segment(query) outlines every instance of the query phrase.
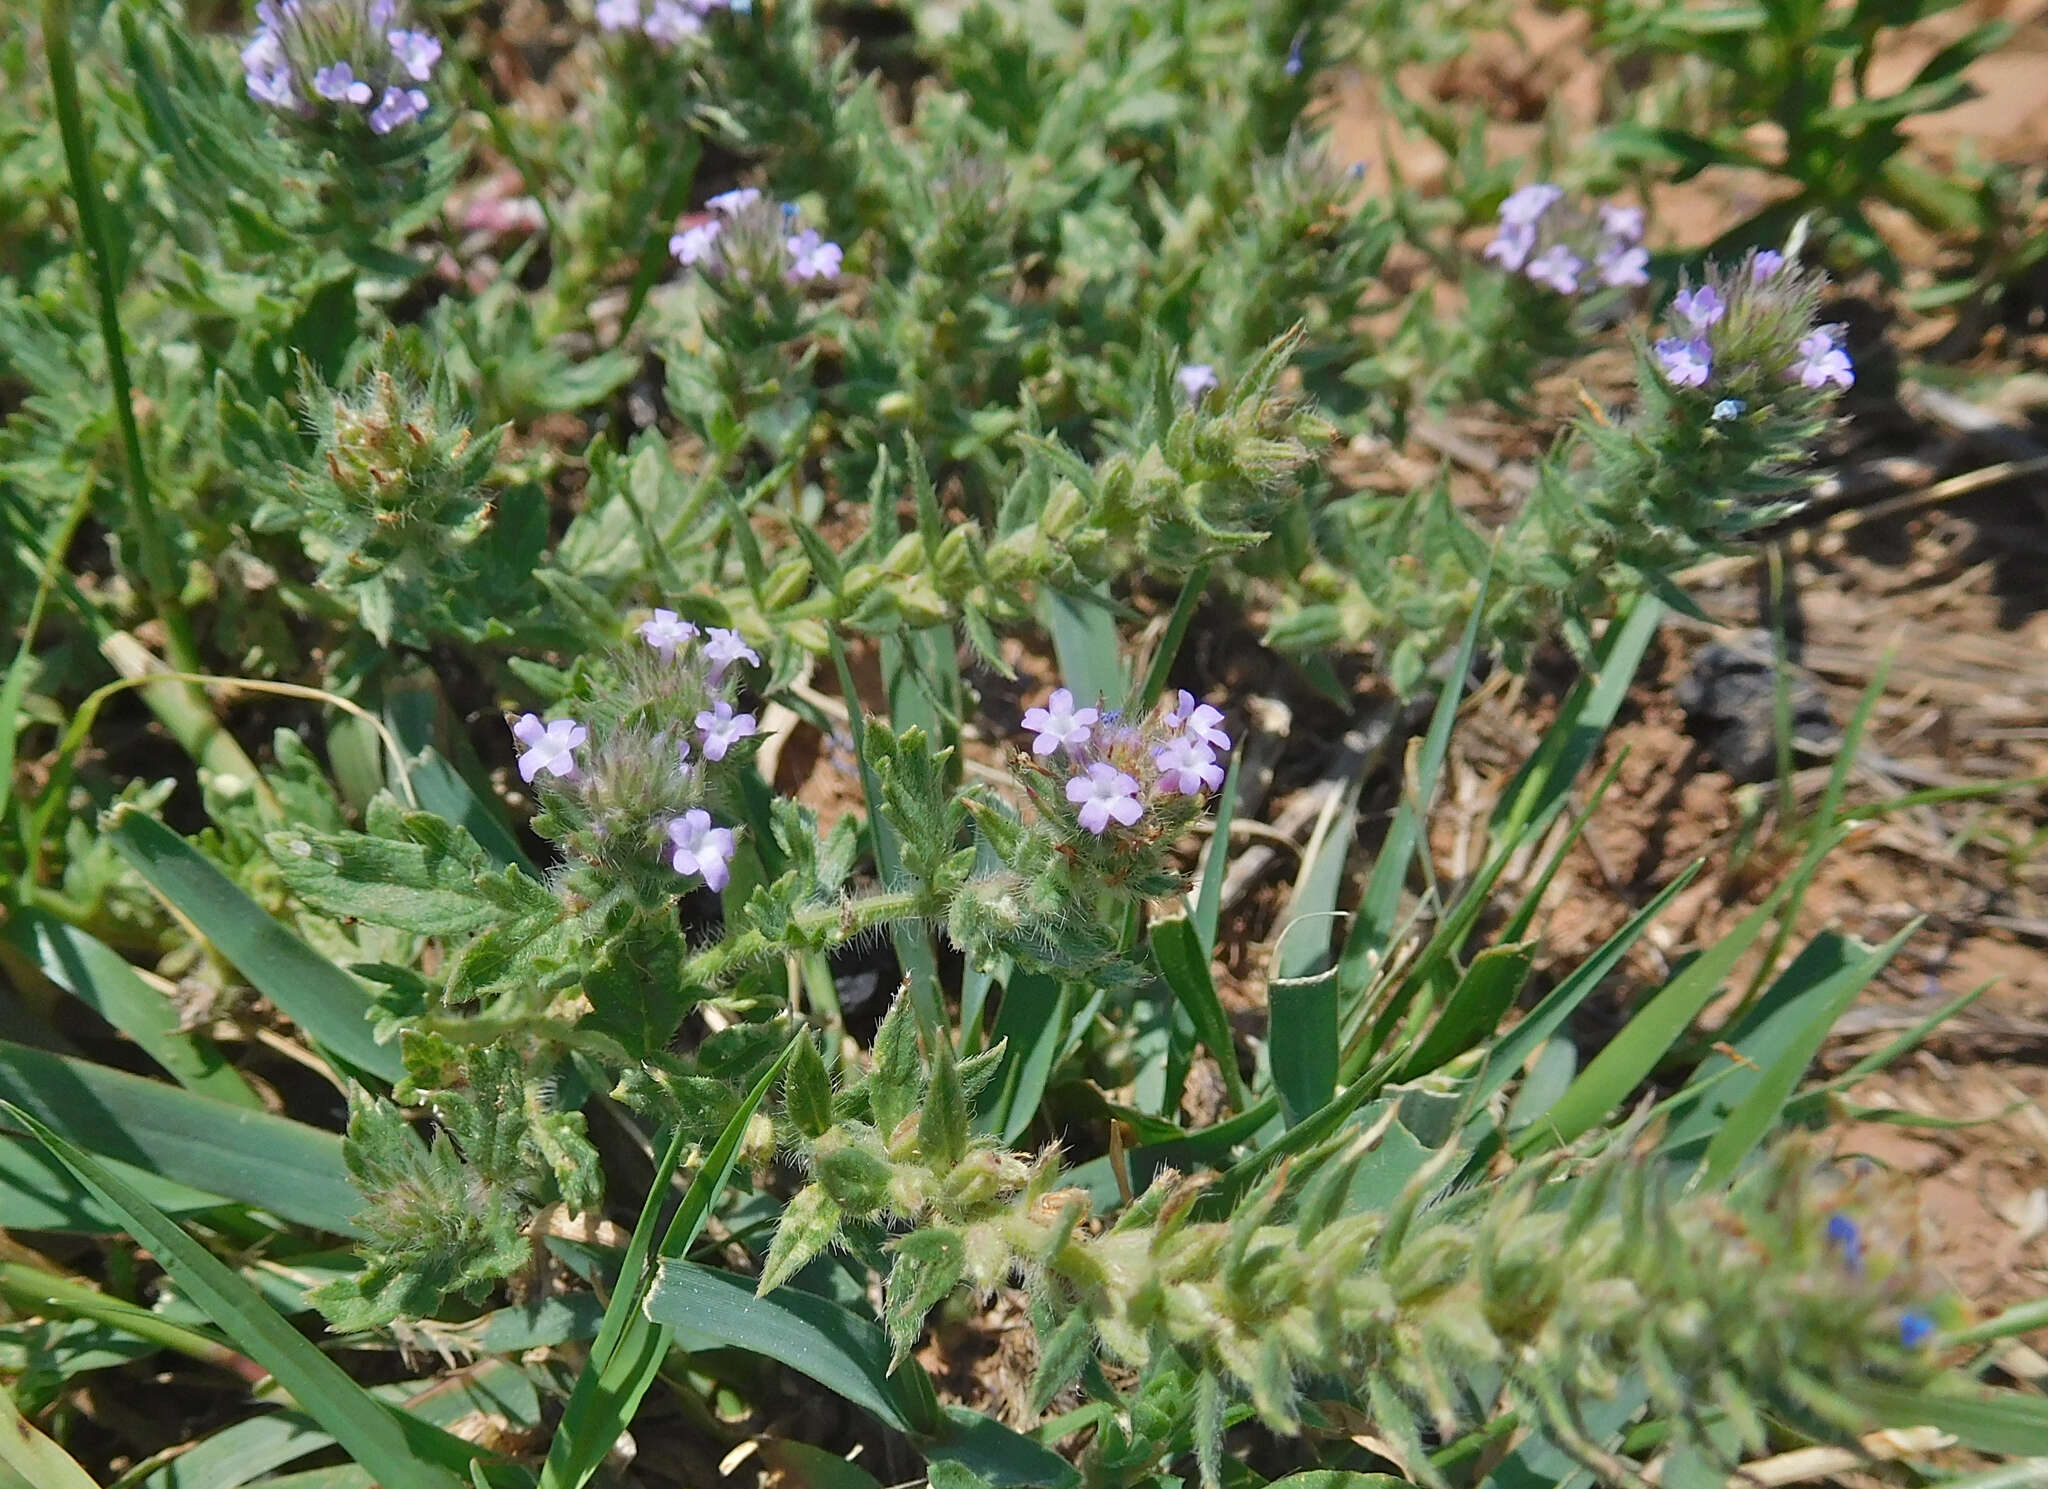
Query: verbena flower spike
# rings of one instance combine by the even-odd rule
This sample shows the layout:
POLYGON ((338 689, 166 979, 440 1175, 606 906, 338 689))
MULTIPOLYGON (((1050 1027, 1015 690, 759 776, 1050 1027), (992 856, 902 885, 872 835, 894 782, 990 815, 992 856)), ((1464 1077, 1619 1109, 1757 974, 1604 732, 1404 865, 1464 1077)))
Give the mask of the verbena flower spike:
POLYGON ((248 94, 300 122, 340 130, 362 128, 377 136, 388 135, 425 116, 432 104, 422 85, 431 81, 443 50, 433 35, 408 25, 396 0, 264 0, 257 8, 261 27, 241 52, 248 94))

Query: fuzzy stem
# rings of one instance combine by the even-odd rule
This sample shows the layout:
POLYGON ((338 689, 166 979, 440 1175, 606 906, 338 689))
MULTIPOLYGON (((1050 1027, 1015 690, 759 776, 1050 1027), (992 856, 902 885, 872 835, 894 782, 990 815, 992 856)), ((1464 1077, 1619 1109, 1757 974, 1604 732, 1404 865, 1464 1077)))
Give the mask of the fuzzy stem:
POLYGON ((921 890, 881 891, 850 900, 797 911, 784 935, 773 937, 752 929, 698 952, 684 967, 685 980, 703 986, 714 986, 744 966, 795 949, 824 949, 844 944, 885 925, 893 926, 928 916, 932 910, 921 890))

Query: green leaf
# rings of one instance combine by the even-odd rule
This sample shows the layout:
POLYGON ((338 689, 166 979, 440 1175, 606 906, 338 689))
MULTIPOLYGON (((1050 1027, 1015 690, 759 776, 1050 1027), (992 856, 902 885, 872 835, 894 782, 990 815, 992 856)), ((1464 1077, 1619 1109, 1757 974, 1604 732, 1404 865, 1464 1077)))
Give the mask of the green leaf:
POLYGON ((1327 798, 1303 853, 1301 867, 1282 918, 1283 928, 1275 944, 1269 991, 1268 1051, 1274 1089, 1279 1096, 1285 1121, 1291 1126, 1327 1104, 1335 1092, 1339 1067, 1339 985, 1330 956, 1336 904, 1356 826, 1356 806, 1374 757, 1369 751, 1346 783, 1327 798))
POLYGON ((492 867, 481 849, 465 830, 427 812, 382 813, 372 810, 372 827, 383 825, 402 835, 396 838, 355 833, 321 834, 282 832, 267 835, 266 845, 290 891, 312 908, 340 919, 354 919, 440 938, 468 935, 504 919, 505 910, 479 892, 476 881, 492 867))
POLYGON ((821 1136, 833 1126, 833 1095, 831 1081, 813 1036, 806 1031, 797 1037, 795 1051, 784 1080, 784 1110, 804 1136, 815 1138, 821 1136))
POLYGON ((325 1050, 353 1067, 390 1082, 404 1074, 398 1049, 375 1043, 369 1020, 371 1001, 364 988, 274 919, 194 849, 165 826, 133 810, 118 810, 106 831, 118 851, 158 894, 191 922, 257 988, 325 1050))
POLYGON ((932 1053, 932 1069, 919 1119, 918 1135, 920 1152, 935 1168, 948 1169, 959 1162, 966 1152, 969 1137, 968 1114, 965 1096, 950 1039, 941 1037, 932 1053))
MULTIPOLYGON (((1794 1033, 1778 1045, 1767 1066, 1752 1075, 1750 1087, 1729 1114, 1707 1147, 1702 1172, 1708 1184, 1726 1180, 1778 1122, 1785 1104, 1839 1018, 1921 924, 1917 917, 1883 945, 1866 951, 1830 976, 1799 985, 1797 1005, 1805 1017, 1794 1033)), ((1799 969, 1797 959, 1786 976, 1799 969)), ((1726 1099, 1727 1086, 1716 1093, 1726 1099)))
POLYGON ((909 1233, 891 1244, 894 1256, 886 1287, 884 1321, 892 1346, 890 1370, 899 1368, 915 1344, 925 1313, 951 1293, 964 1273, 967 1259, 965 1241, 956 1231, 928 1227, 909 1233))
POLYGON ((1443 1008, 1391 1081, 1397 1084, 1419 1079, 1491 1037, 1516 1000, 1529 975, 1536 951, 1535 943, 1491 947, 1477 956, 1451 993, 1443 1008))
POLYGON ((666 1260, 645 1302, 646 1316, 660 1324, 774 1360, 812 1379, 898 1431, 913 1434, 933 1432, 939 1427, 938 1405, 921 1367, 914 1365, 891 1376, 889 1343, 878 1328, 823 1297, 788 1287, 758 1296, 745 1280, 679 1259, 666 1260))
POLYGON ((1063 682, 1074 694, 1078 705, 1092 706, 1104 699, 1111 708, 1126 696, 1127 685, 1114 615, 1105 591, 1098 597, 1086 597, 1048 588, 1040 604, 1041 619, 1051 635, 1063 682))
POLYGON ((30 1111, 70 1143, 203 1192, 222 1195, 321 1230, 352 1235, 361 1200, 344 1174, 340 1138, 319 1129, 87 1062, 0 1041, 0 1099, 30 1111))
POLYGON ((180 1084, 197 1093, 237 1106, 260 1109, 262 1100, 208 1038, 180 1031, 177 1013, 167 996, 148 985, 122 956, 93 937, 36 907, 20 910, 5 932, 9 940, 31 958, 43 975, 88 1006, 131 1039, 180 1084))
POLYGON ((264 1301, 251 1286, 106 1169, 28 1113, 10 1104, 0 1104, 11 1121, 32 1133, 106 1204, 122 1213, 133 1236, 177 1282, 180 1289, 248 1356, 267 1369, 292 1398, 386 1489, 454 1489, 477 1454, 474 1448, 378 1402, 264 1301))
POLYGON ((670 1326, 641 1310, 651 1285, 651 1260, 682 1256, 696 1240, 731 1176, 746 1131, 794 1052, 793 1042, 759 1077, 692 1178, 681 1204, 656 1241, 658 1217, 688 1141, 688 1130, 679 1126, 664 1154, 621 1263, 617 1288, 608 1304, 598 1336, 580 1372, 540 1473, 538 1489, 582 1489, 628 1426, 659 1371, 670 1345, 670 1326))
POLYGON ((1889 1427, 1930 1426, 1951 1434, 1968 1446, 1982 1452, 2028 1456, 2039 1455, 2048 1438, 2048 1400, 2011 1391, 1994 1390, 1947 1379, 1920 1389, 1868 1380, 1847 1380, 1838 1387, 1847 1399, 1869 1411, 1878 1422, 1889 1427))
POLYGON ((1515 1152, 1522 1156, 1549 1142, 1571 1142, 1603 1119, 1647 1077, 1721 987, 1734 965, 1770 924, 1793 885, 1788 880, 1726 936, 1708 948, 1632 1016, 1627 1025, 1586 1068, 1548 1114, 1547 1120, 1525 1129, 1515 1143, 1515 1152))
POLYGON ((764 1295, 778 1288, 838 1238, 843 1216, 842 1207, 822 1183, 813 1183, 796 1192, 782 1212, 759 1280, 758 1291, 764 1295))
POLYGON ((1067 1013, 1073 996, 1072 988, 1039 972, 1013 972, 1005 983, 992 1038, 1005 1049, 988 1100, 978 1109, 976 1125, 979 1131, 1000 1136, 1005 1143, 1015 1143, 1035 1116, 1065 1037, 1067 1013))
MULTIPOLYGON (((74 1459, 21 1415, 10 1391, 0 1391, 0 1476, 11 1476, 24 1489, 97 1489, 95 1482, 74 1459)), ((0 1484, 10 1484, 9 1477, 0 1477, 0 1484)))
POLYGON ((1150 945, 1156 966, 1193 1023, 1197 1036, 1216 1061, 1224 1079, 1228 1103, 1233 1111, 1242 1111, 1248 1102, 1238 1065, 1232 1030, 1215 988, 1209 955, 1192 921, 1185 913, 1156 920, 1150 930, 1150 945))
POLYGON ((1486 1064, 1479 1076, 1472 1099, 1475 1105, 1482 1103, 1507 1083, 1541 1044, 1548 1040, 1587 996, 1612 972, 1632 945, 1698 873, 1698 863, 1689 866, 1593 954, 1552 990, 1489 1051, 1486 1064))

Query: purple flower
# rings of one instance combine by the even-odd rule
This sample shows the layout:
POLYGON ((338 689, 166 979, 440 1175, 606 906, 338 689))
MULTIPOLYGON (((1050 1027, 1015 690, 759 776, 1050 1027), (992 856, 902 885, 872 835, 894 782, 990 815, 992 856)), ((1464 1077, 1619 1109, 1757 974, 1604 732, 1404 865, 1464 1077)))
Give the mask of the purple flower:
POLYGON ((1092 727, 1099 718, 1099 711, 1092 707, 1075 709, 1073 692, 1062 687, 1052 694, 1047 706, 1028 709, 1022 719, 1022 727, 1036 736, 1033 745, 1034 754, 1045 757, 1061 747, 1072 748, 1088 743, 1092 727))
POLYGON ((1711 371, 1712 355, 1710 346, 1703 338, 1664 338, 1655 343, 1653 350, 1660 362, 1666 378, 1675 386, 1696 388, 1704 385, 1711 371))
POLYGON ((1534 227, 1547 211, 1563 197, 1562 189, 1550 183, 1535 183, 1516 190, 1503 201, 1499 209, 1499 220, 1503 227, 1534 227))
POLYGON ((1229 751, 1231 742, 1228 734, 1219 727, 1223 719, 1221 711, 1212 706, 1198 701, 1190 691, 1178 689, 1175 707, 1166 715, 1165 724, 1170 729, 1184 733, 1190 740, 1225 753, 1229 751))
POLYGON ((1752 261, 1751 270, 1753 283, 1760 284, 1775 276, 1785 263, 1784 255, 1776 250, 1766 249, 1758 252, 1752 261))
POLYGON ((424 114, 429 106, 428 96, 419 89, 401 90, 395 87, 388 87, 378 107, 369 115, 370 128, 377 134, 384 135, 411 122, 424 114))
POLYGON ((724 700, 717 700, 712 711, 700 711, 695 718, 695 724, 703 735, 704 757, 715 762, 723 760, 733 744, 756 733, 756 719, 749 713, 735 714, 732 704, 724 700))
POLYGON ((1826 1228, 1826 1237, 1831 1248, 1839 1250, 1849 1271, 1860 1274, 1864 1264, 1865 1247, 1861 1229, 1853 1219, 1846 1215, 1836 1214, 1830 1216, 1826 1228))
POLYGON ((1537 230, 1534 225, 1504 224, 1499 234, 1486 246, 1482 257, 1511 273, 1521 270, 1536 246, 1537 230))
POLYGON ((679 619, 676 611, 656 608, 651 618, 635 628, 638 634, 666 660, 672 656, 679 645, 697 636, 700 632, 694 624, 679 619))
POLYGON ((1298 76, 1304 68, 1303 48, 1307 33, 1305 26, 1296 32, 1291 42, 1288 55, 1284 65, 1285 74, 1290 77, 1298 76))
POLYGON ((298 104, 291 68, 280 37, 276 30, 266 26, 241 51, 247 92, 259 101, 279 109, 294 109, 298 104))
POLYGON ((712 664, 712 677, 715 681, 733 662, 743 659, 753 666, 759 666, 761 661, 757 652, 747 645, 737 630, 710 626, 704 653, 712 664))
POLYGON ((685 876, 700 875, 712 891, 722 891, 730 881, 730 863, 735 851, 734 835, 730 829, 714 827, 707 811, 692 809, 667 824, 667 835, 672 846, 671 865, 676 872, 685 876))
POLYGON ((598 0, 594 13, 596 21, 603 30, 610 32, 639 29, 641 21, 639 0, 598 0))
POLYGON ((341 61, 317 70, 314 77, 314 92, 321 98, 336 102, 345 102, 359 106, 367 105, 375 94, 370 84, 355 78, 349 62, 341 61))
POLYGON ((517 740, 528 748, 518 758, 518 768, 523 781, 530 784, 538 774, 545 772, 565 780, 573 780, 578 772, 572 752, 587 741, 589 731, 574 719, 561 719, 546 723, 529 711, 511 726, 517 740))
POLYGON ((694 774, 694 768, 690 762, 691 747, 687 738, 678 740, 678 774, 686 777, 694 774))
POLYGON ((672 236, 668 245, 672 254, 683 266, 692 266, 705 262, 714 256, 723 225, 715 219, 691 226, 672 236))
POLYGON ((1606 235, 1632 243, 1641 239, 1645 225, 1645 214, 1640 206, 1612 204, 1602 204, 1598 210, 1600 230, 1606 235))
POLYGON ((420 31, 401 29, 389 31, 386 38, 396 60, 413 80, 422 82, 429 79, 442 54, 442 44, 430 34, 420 31))
POLYGON ((1899 1336, 1902 1346, 1910 1350, 1917 1350, 1929 1342, 1936 1331, 1935 1322, 1927 1313, 1917 1310, 1907 1310, 1899 1319, 1899 1336))
POLYGON ((1079 822, 1091 834, 1100 837, 1112 819, 1125 826, 1133 825, 1143 816, 1143 808, 1138 798, 1139 784, 1133 777, 1109 764, 1098 761, 1088 766, 1085 773, 1068 780, 1065 793, 1069 802, 1079 805, 1079 822))
POLYGON ((1578 277, 1585 267, 1584 262, 1562 243, 1554 244, 1527 265, 1526 275, 1534 282, 1552 289, 1562 295, 1575 294, 1578 288, 1578 277))
POLYGON ((1160 772, 1161 788, 1164 792, 1195 796, 1205 789, 1212 790, 1221 785, 1225 774, 1208 744, 1189 737, 1180 737, 1154 749, 1155 764, 1160 772))
POLYGON ((759 201, 762 193, 755 187, 740 187, 716 194, 707 199, 706 206, 725 216, 732 216, 759 201))
POLYGON ((1208 394, 1220 387, 1220 380, 1212 365, 1191 363, 1182 366, 1176 373, 1176 380, 1184 396, 1190 404, 1199 405, 1208 394))
POLYGON ((838 244, 822 239, 816 229, 808 228, 786 239, 785 247, 792 260, 787 273, 792 282, 828 279, 838 276, 844 254, 838 244))
POLYGON ((1615 288, 1644 286, 1649 283, 1648 265, 1649 257, 1647 250, 1639 245, 1628 246, 1612 245, 1601 250, 1596 259, 1596 266, 1604 285, 1615 288))
POLYGON ((1844 390, 1852 386, 1854 381, 1853 366, 1849 357, 1837 344, 1834 327, 1822 327, 1812 332, 1800 341, 1798 348, 1802 360, 1790 370, 1807 389, 1820 389, 1831 384, 1844 390))
POLYGON ((642 28, 643 32, 650 40, 673 44, 703 31, 704 23, 702 15, 675 0, 656 0, 642 28))
POLYGON ((1690 324, 1695 331, 1704 331, 1720 321, 1726 313, 1726 304, 1718 292, 1710 285, 1702 285, 1696 289, 1680 291, 1673 299, 1672 309, 1681 318, 1690 324))

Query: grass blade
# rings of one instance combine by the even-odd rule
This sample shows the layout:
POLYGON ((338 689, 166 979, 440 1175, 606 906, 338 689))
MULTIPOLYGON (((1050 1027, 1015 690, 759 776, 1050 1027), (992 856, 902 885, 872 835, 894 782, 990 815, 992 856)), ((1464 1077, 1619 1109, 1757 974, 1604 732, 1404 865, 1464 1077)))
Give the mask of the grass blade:
POLYGON ((166 902, 200 931, 240 972, 324 1050, 352 1067, 391 1082, 404 1074, 398 1047, 376 1044, 369 1021, 370 997, 361 985, 298 938, 169 828, 137 811, 116 811, 106 831, 119 852, 166 902))
POLYGON ((41 910, 32 907, 19 913, 4 933, 49 980, 84 1003, 128 1037, 179 1083, 194 1092, 238 1106, 261 1109, 261 1099, 208 1038, 181 1032, 170 1001, 146 983, 124 957, 91 936, 41 910))
POLYGON ((461 1480, 449 1470, 465 1471, 476 1455, 470 1445, 384 1406, 285 1320, 243 1279, 93 1159, 19 1107, 0 1102, 9 1120, 30 1132, 105 1203, 123 1215, 134 1238, 173 1276, 180 1288, 247 1355, 258 1363, 385 1489, 455 1489, 461 1480))
POLYGON ((1194 1025, 1196 1034, 1218 1064, 1226 1085, 1228 1105, 1232 1111, 1243 1111, 1249 1103, 1239 1070, 1231 1026, 1214 987, 1209 950, 1189 917, 1183 914, 1160 919, 1151 926, 1150 943, 1155 964, 1194 1025))
POLYGON ((659 1212, 686 1145, 682 1129, 672 1137, 633 1232, 597 1338, 577 1380, 539 1478, 539 1489, 581 1489, 625 1431, 656 1375, 671 1342, 668 1325, 642 1311, 651 1284, 650 1259, 680 1258, 693 1244, 730 1177, 747 1127, 795 1051, 793 1041, 755 1084, 692 1179, 678 1209, 656 1243, 659 1212))
POLYGON ((1214 949, 1220 916, 1222 886, 1227 875, 1230 835, 1234 821, 1240 791, 1245 751, 1240 747, 1233 755, 1224 784, 1216 796, 1213 811, 1213 829, 1201 859, 1192 919, 1205 953, 1214 949))
POLYGON ((1734 931, 1704 951, 1641 1008, 1607 1047, 1587 1066, 1542 1122, 1525 1129, 1513 1146, 1520 1157, 1551 1142, 1571 1142, 1602 1120, 1634 1090, 1686 1031, 1719 988, 1744 952, 1762 935, 1791 890, 1796 874, 1742 921, 1734 931))
POLYGON ((20 1414, 10 1391, 0 1390, 0 1485, 20 1484, 27 1489, 97 1489, 95 1482, 73 1458, 20 1414))
MULTIPOLYGON (((1922 923, 1916 918, 1901 929, 1891 940, 1851 960, 1832 975, 1798 985, 1796 1008, 1803 1022, 1794 1034, 1775 1045, 1777 1050, 1760 1072, 1743 1071, 1749 1078, 1749 1090, 1742 1094, 1707 1146, 1702 1175, 1710 1185, 1727 1179, 1780 1119, 1783 1108, 1840 1016, 1922 923)), ((1787 976, 1799 968, 1797 959, 1787 976)))
POLYGON ((1514 1004, 1530 973, 1536 949, 1532 942, 1491 947, 1475 958, 1447 999, 1442 1011, 1391 1080, 1396 1084, 1411 1081, 1435 1070, 1491 1037, 1514 1004))
POLYGON ((362 1205, 344 1170, 339 1136, 259 1110, 225 1104, 167 1084, 23 1046, 0 1042, 0 1100, 30 1111, 69 1143, 190 1187, 252 1205, 296 1223, 339 1234, 355 1234, 353 1218, 362 1205))

